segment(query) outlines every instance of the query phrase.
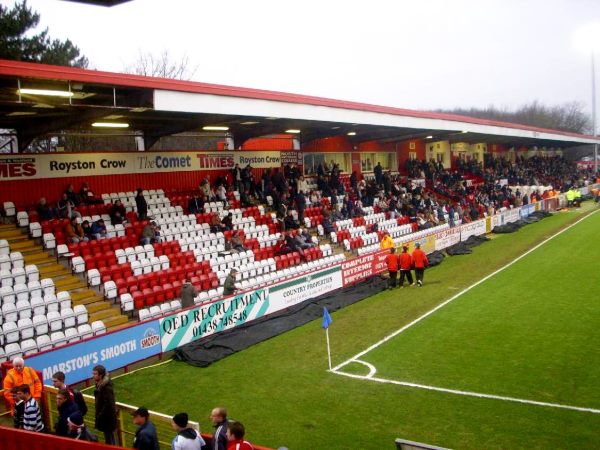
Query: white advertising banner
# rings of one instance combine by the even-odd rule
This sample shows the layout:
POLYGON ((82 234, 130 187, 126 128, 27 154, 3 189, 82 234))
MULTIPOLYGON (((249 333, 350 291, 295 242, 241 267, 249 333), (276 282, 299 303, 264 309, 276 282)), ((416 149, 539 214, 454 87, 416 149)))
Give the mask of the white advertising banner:
POLYGON ((320 271, 286 282, 273 286, 269 288, 269 301, 273 304, 278 305, 279 309, 290 307, 310 298, 314 298, 337 289, 343 287, 342 270, 340 265, 320 271))
POLYGON ((461 238, 461 227, 452 227, 435 233, 435 250, 441 250, 456 244, 460 242, 461 238))
POLYGON ((113 153, 57 153, 22 155, 10 155, 0 156, 0 181, 5 180, 37 179, 85 176, 130 174, 229 169, 233 168, 235 164, 239 164, 242 168, 249 164, 255 168, 268 168, 281 166, 281 156, 279 151, 192 152, 135 152, 113 153))
POLYGON ((461 225, 460 228, 461 238, 460 236, 461 241, 467 240, 470 236, 474 235, 478 236, 486 233, 486 219, 482 219, 461 225))

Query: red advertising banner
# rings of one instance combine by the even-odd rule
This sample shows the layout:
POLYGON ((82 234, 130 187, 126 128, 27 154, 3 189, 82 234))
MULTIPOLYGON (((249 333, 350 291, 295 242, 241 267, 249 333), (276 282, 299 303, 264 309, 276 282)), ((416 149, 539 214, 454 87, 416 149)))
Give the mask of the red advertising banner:
POLYGON ((381 250, 364 256, 360 256, 343 262, 342 267, 343 284, 344 286, 356 283, 387 270, 386 255, 390 252, 385 250, 381 250))

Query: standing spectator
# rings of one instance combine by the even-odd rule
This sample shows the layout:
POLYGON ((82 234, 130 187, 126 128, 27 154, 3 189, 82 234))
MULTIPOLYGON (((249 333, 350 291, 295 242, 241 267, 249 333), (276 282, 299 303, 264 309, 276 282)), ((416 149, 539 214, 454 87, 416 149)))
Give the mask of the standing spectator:
POLYGON ((375 179, 375 183, 378 185, 382 184, 383 178, 383 169, 380 162, 378 162, 374 169, 373 168, 375 179))
POLYGON ((172 450, 200 450, 206 444, 200 433, 188 425, 188 414, 184 412, 173 415, 172 422, 172 427, 177 434, 172 442, 172 450))
POLYGON ((68 390, 70 398, 77 406, 82 415, 84 416, 88 413, 88 408, 84 398, 81 392, 75 389, 69 388, 65 383, 65 375, 63 371, 58 371, 52 375, 52 381, 53 385, 56 389, 63 390, 68 390))
POLYGON ((383 250, 389 249, 393 247, 394 247, 394 242, 387 231, 385 231, 382 239, 380 243, 380 248, 383 250))
POLYGON ((229 423, 227 419, 227 410, 223 407, 217 407, 212 410, 210 418, 213 426, 215 429, 211 446, 211 450, 227 450, 228 444, 227 432, 229 423))
POLYGON ((226 278, 224 282, 223 288, 223 295, 225 296, 234 294, 237 289, 235 282, 237 273, 237 269, 236 268, 232 268, 229 274, 226 278))
POLYGON ((147 219, 148 206, 143 194, 143 188, 137 188, 137 194, 135 198, 138 220, 142 221, 147 219))
POLYGON ((24 384, 29 386, 31 394, 38 403, 41 402, 42 388, 42 384, 35 370, 29 367, 26 367, 23 358, 19 357, 15 357, 12 361, 13 368, 8 371, 3 381, 4 396, 11 412, 11 415, 14 415, 15 398, 13 398, 12 389, 24 384))
POLYGON ((11 391, 15 400, 14 413, 13 420, 14 428, 23 429, 24 411, 25 406, 25 402, 18 397, 17 392, 17 387, 12 387, 11 391))
POLYGON ((180 292, 180 296, 183 308, 188 308, 186 307, 194 306, 194 299, 197 294, 196 290, 189 279, 186 279, 182 287, 180 292))
POLYGON ((244 440, 245 433, 245 429, 243 425, 239 422, 234 422, 229 423, 227 431, 227 435, 228 443, 227 450, 254 450, 254 448, 250 442, 244 440))
POLYGON ((403 245, 401 254, 399 256, 400 272, 400 276, 399 285, 403 288, 405 276, 410 287, 414 285, 411 271, 413 263, 412 257, 408 251, 408 245, 403 245))
POLYGON ((421 287, 423 284, 424 271, 426 267, 427 267, 429 263, 426 255, 420 248, 420 243, 416 242, 415 245, 415 249, 412 254, 412 258, 414 263, 416 280, 418 286, 421 287))
POLYGON ((77 193, 75 193, 73 184, 68 184, 67 189, 66 188, 65 193, 67 197, 74 205, 76 208, 81 203, 81 199, 77 193))
POLYGON ((203 213, 204 209, 204 200, 199 197, 198 193, 194 193, 192 197, 188 201, 188 214, 198 214, 203 213))
POLYGON ((57 203, 57 216, 60 218, 68 218, 70 219, 76 217, 81 217, 81 215, 75 208, 75 204, 68 198, 67 193, 63 193, 62 197, 57 203))
POLYGON ((232 170, 232 179, 234 190, 239 191, 237 192, 241 191, 242 183, 242 171, 239 166, 239 164, 235 164, 234 168, 232 170))
POLYGON ((140 450, 160 450, 156 429, 155 425, 149 420, 149 412, 145 407, 141 407, 132 413, 133 419, 133 423, 139 428, 137 428, 133 443, 133 448, 140 450))
POLYGON ((304 192, 305 191, 299 191, 295 201, 296 201, 296 206, 298 213, 298 220, 302 225, 304 222, 304 213, 306 206, 306 198, 304 192))
POLYGON ((390 249, 390 253, 386 257, 386 262, 389 274, 388 285, 388 289, 392 289, 396 287, 397 276, 398 268, 398 256, 395 252, 395 248, 392 246, 390 249))
POLYGON ((28 431, 43 432, 45 427, 43 421, 41 412, 38 401, 31 395, 30 387, 26 384, 22 384, 16 388, 18 398, 24 402, 23 429, 28 431))
POLYGON ((68 436, 76 440, 94 442, 98 441, 97 437, 89 431, 85 425, 83 417, 80 412, 74 412, 67 420, 69 431, 68 436))
POLYGON ((71 398, 70 392, 66 389, 60 389, 57 394, 56 400, 58 413, 59 417, 55 427, 56 434, 60 436, 68 436, 69 432, 68 418, 73 414, 77 412, 80 412, 78 407, 71 398))
POLYGON ((79 193, 79 197, 81 201, 85 204, 102 204, 103 200, 94 194, 94 193, 89 187, 88 182, 83 182, 82 186, 79 193))
POLYGON ((106 371, 106 367, 98 365, 93 368, 93 374, 92 378, 96 386, 94 391, 95 401, 95 429, 103 432, 106 444, 111 445, 115 445, 116 441, 114 433, 117 427, 117 414, 112 381, 106 371))

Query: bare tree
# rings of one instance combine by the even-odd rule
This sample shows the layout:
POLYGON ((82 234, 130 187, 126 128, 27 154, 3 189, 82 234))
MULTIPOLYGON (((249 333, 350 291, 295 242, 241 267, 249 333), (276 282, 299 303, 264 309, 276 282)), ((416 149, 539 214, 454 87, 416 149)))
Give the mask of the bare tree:
POLYGON ((149 52, 139 52, 138 58, 133 64, 129 65, 124 68, 125 73, 147 76, 167 78, 183 80, 190 80, 195 74, 197 67, 190 67, 190 61, 188 56, 184 55, 180 60, 176 61, 172 60, 167 49, 161 53, 156 55, 149 52))
POLYGON ((440 110, 440 112, 446 112, 468 116, 514 123, 564 131, 569 131, 579 133, 587 133, 591 132, 591 118, 585 111, 584 105, 579 102, 568 102, 562 105, 550 106, 544 105, 537 101, 533 101, 514 110, 510 110, 506 108, 499 108, 491 105, 486 108, 458 108, 450 110, 440 110))

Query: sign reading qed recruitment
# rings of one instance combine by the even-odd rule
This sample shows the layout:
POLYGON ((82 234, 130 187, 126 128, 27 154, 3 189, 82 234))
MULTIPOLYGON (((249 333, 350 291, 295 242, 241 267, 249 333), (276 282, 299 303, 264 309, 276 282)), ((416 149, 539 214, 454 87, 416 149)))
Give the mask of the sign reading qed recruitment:
POLYGON ((249 164, 255 168, 268 168, 281 166, 281 156, 279 151, 255 151, 221 152, 135 152, 113 153, 51 153, 45 154, 0 156, 0 180, 38 179, 83 176, 111 175, 164 172, 215 170, 222 169, 232 169, 236 163, 243 167, 249 164))
POLYGON ((66 374, 66 384, 73 384, 91 378, 93 367, 97 365, 104 365, 109 371, 114 370, 155 355, 161 352, 159 328, 159 321, 155 320, 108 334, 103 335, 78 343, 62 347, 38 355, 34 355, 27 358, 27 365, 32 367, 42 372, 44 384, 52 385, 52 375, 59 370, 66 374))

